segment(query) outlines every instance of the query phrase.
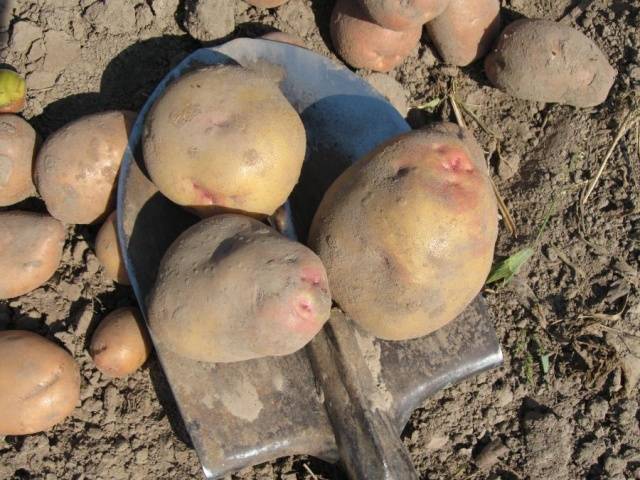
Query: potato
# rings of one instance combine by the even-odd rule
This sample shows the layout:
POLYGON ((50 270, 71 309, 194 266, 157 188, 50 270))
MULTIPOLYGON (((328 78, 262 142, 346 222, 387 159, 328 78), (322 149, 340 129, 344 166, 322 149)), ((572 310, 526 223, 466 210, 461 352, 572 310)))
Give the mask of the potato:
POLYGON ((24 435, 44 431, 61 422, 73 411, 79 400, 80 382, 80 374, 79 369, 73 358, 63 349, 54 343, 34 333, 27 331, 14 330, 0 332, 0 435, 24 435))
POLYGON ((429 36, 444 61, 449 64, 460 66, 465 66, 483 57, 489 50, 493 41, 500 31, 500 0, 450 0, 448 7, 441 15, 427 23, 426 28, 429 36))
POLYGON ((609 63, 605 56, 595 43, 582 33, 568 26, 551 21, 525 19, 514 22, 506 27, 500 36, 492 52, 485 60, 486 74, 493 85, 507 93, 518 98, 537 101, 559 103, 582 107, 589 107, 597 105, 605 101, 618 73, 609 63))
POLYGON ((438 16, 445 10, 450 0, 357 0, 365 13, 376 23, 385 28, 398 31, 403 31, 413 27, 420 26, 438 16))
POLYGON ((103 266, 106 276, 115 282, 125 285, 130 285, 130 283, 124 262, 117 236, 116 213, 114 210, 109 216, 98 232, 96 239, 95 250, 96 255, 103 266))
POLYGON ((384 28, 368 20, 365 13, 356 5, 349 0, 338 0, 333 10, 330 26, 330 31, 333 44, 341 58, 351 66, 357 68, 365 68, 381 72, 386 72, 398 65, 407 57, 418 44, 422 29, 420 25, 409 28, 403 31, 395 31, 384 28))
POLYGON ((16 113, 21 111, 24 109, 26 101, 26 82, 19 74, 12 70, 6 69, 0 69, 0 113, 16 113))
POLYGON ((383 339, 402 340, 423 336, 443 326, 459 315, 479 292, 490 270, 497 233, 497 208, 480 147, 468 132, 450 124, 436 124, 430 128, 412 132, 393 138, 349 167, 328 189, 315 215, 309 236, 309 244, 319 255, 326 267, 334 299, 349 316, 364 329, 383 339))
POLYGON ((127 146, 129 133, 135 118, 135 113, 126 111, 110 111, 83 117, 67 125, 50 136, 45 142, 36 159, 34 175, 37 188, 51 214, 62 222, 72 224, 90 224, 101 220, 114 208, 116 180, 120 164, 127 146))
POLYGON ((255 6, 259 8, 272 8, 277 7, 287 2, 289 0, 244 0, 249 4, 255 6))
POLYGON ((32 179, 32 172, 36 143, 36 133, 30 124, 17 115, 7 114, 0 114, 0 206, 8 206, 19 202, 35 193, 35 188, 32 179))
POLYGON ((153 339, 180 355, 205 362, 232 362, 267 356, 287 355, 301 348, 313 338, 330 316, 331 300, 325 270, 319 258, 305 246, 290 240, 255 219, 233 214, 225 214, 206 219, 187 230, 172 244, 161 262, 157 279, 149 298, 148 317, 153 339))
POLYGON ((47 215, 21 211, 5 211, 0 213, 0 299, 8 299, 30 292, 43 284, 51 277, 58 267, 61 260, 65 237, 65 229, 59 221, 47 215))
POLYGON ((275 31, 264 34, 261 38, 282 43, 286 43, 304 48, 306 48, 304 41, 300 38, 291 34, 279 31, 275 31))
POLYGON ((106 375, 118 378, 126 376, 134 372, 144 364, 152 349, 151 343, 138 308, 125 307, 116 310, 107 315, 100 323, 93 334, 89 349, 90 354, 97 368, 106 375))
POLYGON ((306 134, 299 116, 281 92, 277 83, 268 72, 260 72, 237 66, 226 65, 201 68, 186 74, 171 84, 153 106, 146 119, 143 142, 144 160, 152 180, 163 194, 175 203, 193 208, 203 217, 223 211, 240 211, 256 215, 270 215, 284 203, 298 180, 306 148, 306 134))

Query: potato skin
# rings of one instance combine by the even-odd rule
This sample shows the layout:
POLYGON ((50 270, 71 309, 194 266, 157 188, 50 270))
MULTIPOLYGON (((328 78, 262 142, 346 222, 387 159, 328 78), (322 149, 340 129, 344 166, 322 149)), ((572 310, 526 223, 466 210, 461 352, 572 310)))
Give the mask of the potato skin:
POLYGON ((146 119, 143 140, 144 160, 151 178, 160 191, 175 203, 193 208, 203 217, 223 211, 237 211, 257 215, 270 215, 285 202, 299 178, 306 149, 306 134, 300 117, 281 92, 276 81, 265 73, 228 65, 203 68, 187 73, 170 85, 153 106, 146 119))
POLYGON ((118 378, 126 376, 134 372, 142 366, 150 354, 152 347, 146 328, 143 323, 142 317, 138 309, 130 307, 125 307, 116 310, 107 315, 99 324, 92 336, 89 351, 92 358, 98 369, 108 376, 118 378))
POLYGON ((0 206, 12 205, 21 201, 34 194, 35 190, 32 178, 32 172, 37 138, 36 133, 29 123, 17 115, 9 114, 0 114, 0 206))
POLYGON ((27 331, 13 330, 0 332, 0 435, 24 435, 44 431, 61 422, 73 411, 79 400, 80 382, 80 374, 79 369, 73 358, 63 349, 52 342, 34 333, 27 331))
POLYGON ((609 63, 604 54, 593 41, 580 32, 568 26, 551 21, 525 19, 516 21, 507 26, 499 37, 491 54, 486 57, 485 64, 486 74, 493 85, 507 93, 518 98, 537 101, 559 103, 582 107, 592 107, 605 101, 618 73, 609 63))
POLYGON ((354 4, 349 0, 338 0, 333 10, 330 25, 330 31, 333 44, 337 52, 344 61, 355 68, 365 68, 381 72, 388 72, 403 61, 417 45, 421 36, 422 26, 418 25, 399 32, 384 28, 370 21, 358 5, 354 4))
POLYGON ((489 50, 493 41, 500 31, 500 0, 451 0, 448 6, 441 15, 429 22, 426 26, 429 36, 444 61, 449 64, 460 66, 465 66, 483 57, 489 50))
POLYGON ((149 297, 148 318, 153 339, 176 353, 192 359, 208 362, 230 362, 270 356, 287 355, 300 349, 314 337, 330 316, 331 301, 325 269, 317 256, 305 246, 290 240, 255 219, 239 215, 225 214, 208 218, 188 229, 173 243, 162 260, 155 285, 149 297))
POLYGON ((480 147, 469 133, 452 124, 436 124, 430 128, 411 132, 394 138, 361 159, 344 172, 327 191, 314 218, 309 236, 309 244, 325 264, 334 299, 348 315, 364 329, 383 339, 402 340, 423 336, 445 325, 461 313, 481 289, 491 266, 497 233, 497 208, 480 147))
POLYGON ((413 27, 420 26, 439 16, 447 7, 450 0, 357 0, 365 13, 376 23, 385 28, 397 31, 403 31, 413 27))
POLYGON ((6 299, 16 297, 27 293, 42 285, 51 277, 58 267, 61 259, 66 233, 63 225, 57 220, 47 215, 21 211, 6 211, 0 213, 0 299, 6 299))
POLYGON ((113 211, 109 216, 101 227, 96 237, 95 252, 97 257, 103 266, 107 277, 116 282, 125 285, 130 285, 130 283, 124 262, 117 236, 116 216, 117 212, 113 211))
POLYGON ((63 222, 70 224, 91 224, 104 218, 114 208, 116 180, 120 164, 127 146, 129 133, 135 118, 135 113, 127 111, 109 111, 86 116, 72 122, 57 131, 46 140, 36 159, 34 175, 37 188, 52 215, 63 222))

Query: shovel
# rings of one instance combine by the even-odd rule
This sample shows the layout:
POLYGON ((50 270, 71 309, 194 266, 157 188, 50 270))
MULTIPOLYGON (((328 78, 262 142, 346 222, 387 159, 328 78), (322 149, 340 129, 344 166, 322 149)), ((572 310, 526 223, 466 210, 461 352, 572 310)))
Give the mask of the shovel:
MULTIPOLYGON (((183 358, 157 344, 157 354, 207 478, 214 479, 255 464, 294 454, 308 454, 330 462, 340 461, 349 478, 366 480, 389 479, 407 480, 419 478, 399 436, 414 409, 436 391, 502 363, 502 353, 483 299, 479 295, 465 312, 447 326, 427 336, 410 341, 382 341, 360 330, 343 312, 334 308, 326 326, 305 348, 293 354, 232 363, 205 363, 183 358)), ((280 88, 300 115, 307 131, 307 153, 300 180, 275 225, 290 237, 304 239, 313 215, 327 187, 354 161, 391 137, 411 130, 399 113, 367 83, 343 67, 306 49, 267 40, 237 39, 217 47, 198 50, 186 58, 163 79, 139 113, 121 169, 118 188, 118 234, 131 284, 143 312, 163 254, 176 237, 199 220, 164 197, 147 178, 140 154, 140 140, 146 112, 171 81, 198 65, 235 64, 253 68, 283 68, 285 75, 280 88)))

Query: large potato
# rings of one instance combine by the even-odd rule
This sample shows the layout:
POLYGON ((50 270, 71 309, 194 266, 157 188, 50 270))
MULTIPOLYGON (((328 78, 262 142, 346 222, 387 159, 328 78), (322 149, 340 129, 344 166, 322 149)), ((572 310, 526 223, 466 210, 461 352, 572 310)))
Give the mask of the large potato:
POLYGON ((501 34, 492 52, 485 60, 485 70, 492 84, 509 94, 516 97, 529 100, 567 104, 579 107, 588 107, 597 105, 605 101, 616 77, 616 72, 598 46, 582 33, 568 26, 551 21, 523 19, 508 25, 501 34))
POLYGON ((481 150, 469 133, 451 124, 438 124, 429 129, 411 132, 392 139, 351 166, 332 185, 326 193, 314 218, 308 242, 325 264, 334 300, 363 328, 383 339, 402 340, 426 335, 453 320, 479 292, 490 270, 497 233, 497 208, 481 150))
POLYGON ((32 179, 32 171, 34 159, 36 142, 36 133, 29 123, 17 115, 9 114, 0 114, 0 206, 8 206, 21 201, 35 193, 35 189, 32 179))
POLYGON ((117 236, 116 215, 117 211, 113 211, 109 216, 98 232, 96 239, 95 252, 97 257, 103 266, 107 277, 123 285, 129 285, 130 283, 117 236))
POLYGON ((46 430, 65 419, 73 411, 79 400, 80 375, 78 366, 67 352, 52 342, 31 331, 0 331, 0 435, 24 435, 46 430))
POLYGON ((122 111, 111 111, 85 116, 67 125, 50 136, 45 142, 37 157, 34 172, 36 185, 51 214, 62 222, 72 224, 91 224, 103 218, 114 208, 116 179, 121 161, 128 143, 128 136, 135 117, 134 112, 122 111))
POLYGON ((401 31, 421 25, 439 16, 446 8, 450 0, 356 0, 373 21, 382 27, 393 30, 401 31))
POLYGON ((51 277, 58 267, 61 259, 65 236, 65 229, 59 221, 47 215, 21 211, 6 211, 0 213, 0 299, 12 298, 32 291, 44 283, 51 277))
POLYGON ((301 348, 313 338, 329 317, 331 302, 325 270, 319 258, 304 245, 294 242, 254 219, 226 213, 206 219, 187 230, 172 244, 162 260, 157 279, 149 299, 148 316, 154 339, 180 355, 197 360, 211 362, 229 362, 269 356, 287 355, 301 348))
POLYGON ((392 69, 403 61, 417 45, 421 36, 422 25, 413 26, 403 31, 396 31, 384 28, 370 21, 360 7, 349 0, 338 0, 333 10, 330 26, 330 31, 333 44, 341 58, 351 66, 357 68, 367 68, 375 71, 386 72, 392 69))
POLYGON ((452 65, 465 66, 483 57, 489 50, 493 41, 500 31, 500 0, 450 0, 449 4, 445 11, 426 25, 429 36, 444 61, 452 65))
POLYGON ((281 92, 277 82, 267 73, 230 65, 201 68, 186 74, 169 86, 153 106, 146 119, 143 143, 144 159, 152 180, 163 194, 178 204, 191 207, 204 216, 223 211, 241 211, 252 214, 270 215, 284 203, 298 181, 306 148, 306 134, 299 116, 281 92))

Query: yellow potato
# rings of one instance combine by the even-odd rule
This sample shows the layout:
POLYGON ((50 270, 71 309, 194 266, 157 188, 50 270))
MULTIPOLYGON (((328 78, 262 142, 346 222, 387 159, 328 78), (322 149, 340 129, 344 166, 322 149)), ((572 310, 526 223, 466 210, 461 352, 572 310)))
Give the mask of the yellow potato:
POLYGON ((117 236, 116 219, 116 210, 109 215, 109 216, 98 232, 96 239, 95 252, 97 257, 101 263, 108 278, 121 284, 126 285, 130 285, 130 283, 126 269, 124 265, 124 261, 117 236))
POLYGON ((0 114, 0 206, 13 205, 36 193, 32 178, 32 173, 36 142, 36 133, 29 123, 17 115, 9 114, 0 114))

